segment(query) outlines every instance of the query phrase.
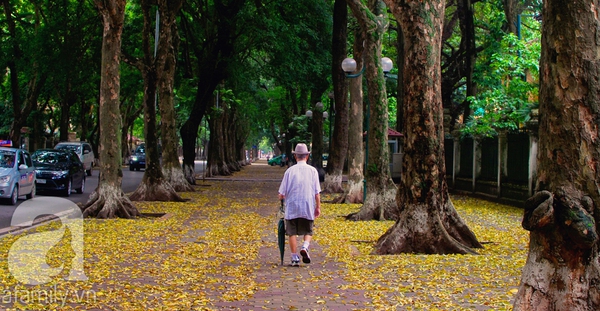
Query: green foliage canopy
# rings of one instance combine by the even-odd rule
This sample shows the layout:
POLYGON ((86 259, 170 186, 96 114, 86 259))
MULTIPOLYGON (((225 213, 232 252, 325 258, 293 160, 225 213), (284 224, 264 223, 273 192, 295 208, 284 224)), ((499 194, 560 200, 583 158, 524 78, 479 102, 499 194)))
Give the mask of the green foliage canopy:
MULTIPOLYGON (((498 40, 485 43, 487 47, 478 56, 475 76, 479 91, 476 96, 468 98, 473 114, 462 129, 462 133, 477 136, 496 136, 498 130, 517 130, 523 127, 529 116, 530 110, 538 106, 539 68, 539 60, 541 49, 541 24, 530 15, 524 15, 522 31, 522 40, 513 34, 502 34, 498 40)), ((500 12, 489 9, 482 12, 495 12, 499 14, 500 12)))

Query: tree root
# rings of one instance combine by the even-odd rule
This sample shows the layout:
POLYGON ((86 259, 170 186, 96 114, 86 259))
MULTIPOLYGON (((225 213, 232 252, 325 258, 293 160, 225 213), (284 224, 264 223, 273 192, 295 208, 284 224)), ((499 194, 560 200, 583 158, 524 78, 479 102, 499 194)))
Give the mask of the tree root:
POLYGON ((354 221, 373 220, 398 220, 398 211, 395 198, 396 188, 390 188, 367 194, 366 202, 365 202, 358 212, 347 215, 345 219, 354 221))
POLYGON ((341 195, 336 197, 331 200, 327 201, 324 202, 326 203, 339 204, 345 203, 346 204, 362 204, 363 202, 362 192, 360 193, 355 193, 353 194, 348 191, 346 191, 341 195))
POLYGON ((128 196, 131 201, 151 201, 174 202, 184 202, 188 200, 182 198, 173 188, 168 182, 164 181, 159 182, 150 184, 150 183, 143 181, 133 193, 128 196))
POLYGON ((325 178, 323 185, 323 189, 322 193, 344 193, 344 190, 342 186, 342 175, 335 175, 327 174, 326 173, 325 178))
POLYGON ((184 174, 183 175, 183 170, 178 167, 172 168, 163 168, 162 172, 164 177, 169 183, 176 192, 193 192, 195 191, 191 184, 187 181, 184 174))
POLYGON ((468 227, 458 218, 454 218, 451 213, 443 212, 453 208, 452 202, 448 202, 446 207, 442 208, 425 204, 412 204, 404 207, 400 213, 399 219, 384 235, 380 237, 375 247, 374 254, 383 254, 418 253, 427 254, 478 254, 471 248, 471 244, 477 247, 482 247, 468 227), (462 243, 465 241, 469 243, 462 243))
POLYGON ((194 168, 192 165, 188 165, 184 164, 183 167, 184 178, 186 179, 189 184, 194 185, 196 184, 196 177, 194 168))
POLYGON ((119 217, 129 219, 137 217, 141 214, 140 213, 130 199, 125 195, 121 189, 113 189, 113 187, 107 186, 100 186, 97 190, 93 192, 88 201, 82 208, 83 217, 90 217, 103 219, 119 217))

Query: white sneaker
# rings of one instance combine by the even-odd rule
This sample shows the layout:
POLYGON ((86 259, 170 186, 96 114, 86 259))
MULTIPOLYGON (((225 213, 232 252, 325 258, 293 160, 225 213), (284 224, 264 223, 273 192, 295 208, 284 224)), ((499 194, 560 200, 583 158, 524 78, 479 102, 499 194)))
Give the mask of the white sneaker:
POLYGON ((302 258, 303 263, 309 264, 311 261, 307 248, 303 246, 300 251, 300 256, 301 254, 302 258))
POLYGON ((297 256, 292 256, 291 262, 291 266, 299 266, 300 260, 301 259, 297 256))

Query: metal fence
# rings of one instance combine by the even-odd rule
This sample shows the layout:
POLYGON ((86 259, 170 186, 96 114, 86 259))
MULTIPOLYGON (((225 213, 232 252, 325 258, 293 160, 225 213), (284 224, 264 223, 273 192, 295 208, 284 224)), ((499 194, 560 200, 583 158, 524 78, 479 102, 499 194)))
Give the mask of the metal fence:
POLYGON ((534 187, 537 150, 537 138, 529 131, 513 133, 503 133, 493 138, 474 139, 470 137, 459 138, 450 136, 445 139, 446 173, 449 187, 453 192, 466 193, 483 196, 501 201, 505 201, 514 205, 522 206, 525 200, 532 195, 534 187))

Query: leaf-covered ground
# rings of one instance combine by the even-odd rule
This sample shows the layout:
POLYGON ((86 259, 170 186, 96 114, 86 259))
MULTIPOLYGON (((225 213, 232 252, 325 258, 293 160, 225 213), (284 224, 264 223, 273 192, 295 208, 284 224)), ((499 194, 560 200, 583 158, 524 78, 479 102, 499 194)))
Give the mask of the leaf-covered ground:
MULTIPOLYGON (((370 255, 375 242, 393 223, 389 221, 348 222, 342 217, 357 210, 359 205, 323 204, 323 216, 316 221, 314 241, 311 245, 312 264, 299 267, 280 266, 276 235, 278 201, 277 191, 284 169, 259 162, 245 168, 231 177, 200 182, 196 192, 181 194, 190 201, 182 203, 141 202, 136 204, 143 213, 167 213, 164 217, 144 217, 134 220, 102 220, 86 219, 83 224, 84 242, 84 270, 88 281, 68 281, 74 255, 68 227, 59 243, 50 246, 41 261, 33 256, 22 261, 29 263, 19 269, 9 268, 9 254, 13 243, 47 238, 46 234, 65 229, 58 221, 37 228, 33 238, 30 232, 6 236, 0 241, 1 308, 20 310, 368 310, 510 310, 527 254, 528 233, 520 227, 521 209, 465 197, 452 197, 457 210, 484 245, 479 255, 370 255), (40 285, 23 285, 15 275, 19 271, 27 274, 44 262, 61 272, 48 283, 40 285)), ((289 261, 289 253, 286 248, 285 263, 289 261)))

